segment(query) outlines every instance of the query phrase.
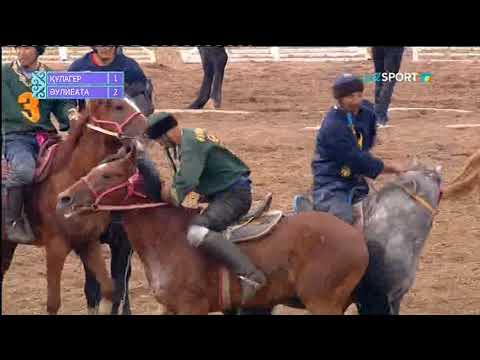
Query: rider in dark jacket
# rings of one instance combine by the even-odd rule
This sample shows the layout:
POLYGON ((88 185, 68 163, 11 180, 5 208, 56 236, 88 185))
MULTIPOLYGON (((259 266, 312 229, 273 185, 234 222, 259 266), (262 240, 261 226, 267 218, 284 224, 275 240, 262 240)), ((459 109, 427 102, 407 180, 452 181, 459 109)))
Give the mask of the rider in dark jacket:
POLYGON ((354 224, 353 206, 367 196, 369 188, 364 177, 374 179, 382 173, 399 173, 405 171, 401 165, 389 164, 374 156, 370 152, 375 143, 376 135, 376 116, 366 104, 363 98, 364 83, 358 78, 350 74, 344 74, 335 81, 333 88, 333 94, 338 103, 326 114, 316 139, 316 146, 312 164, 314 183, 313 193, 315 210, 329 212, 350 224, 354 224))
POLYGON ((149 116, 154 112, 153 97, 153 88, 151 80, 147 78, 139 65, 135 60, 124 55, 120 47, 110 46, 94 46, 92 51, 88 53, 71 64, 68 71, 124 71, 125 92, 136 104, 145 116, 149 116))

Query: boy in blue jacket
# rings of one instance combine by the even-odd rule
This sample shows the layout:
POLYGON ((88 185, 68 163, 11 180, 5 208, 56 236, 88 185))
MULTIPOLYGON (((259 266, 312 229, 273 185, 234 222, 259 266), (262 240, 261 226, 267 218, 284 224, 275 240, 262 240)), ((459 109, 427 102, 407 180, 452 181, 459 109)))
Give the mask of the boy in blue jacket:
POLYGON ((374 179, 383 173, 400 173, 405 171, 404 167, 398 164, 388 164, 380 159, 373 156, 370 152, 375 143, 376 137, 376 115, 363 99, 364 84, 360 79, 350 74, 344 74, 335 80, 333 87, 333 94, 338 103, 326 114, 316 139, 316 147, 312 164, 312 170, 314 179, 313 196, 315 210, 329 212, 348 223, 353 225, 358 219, 354 214, 354 206, 359 203, 368 195, 369 189, 365 177, 374 179))
POLYGON ((145 116, 149 116, 154 112, 153 97, 153 88, 151 80, 147 78, 139 65, 135 60, 124 55, 120 47, 114 46, 92 46, 93 50, 82 57, 73 62, 67 71, 107 71, 111 72, 115 71, 124 72, 125 93, 133 100, 145 116))

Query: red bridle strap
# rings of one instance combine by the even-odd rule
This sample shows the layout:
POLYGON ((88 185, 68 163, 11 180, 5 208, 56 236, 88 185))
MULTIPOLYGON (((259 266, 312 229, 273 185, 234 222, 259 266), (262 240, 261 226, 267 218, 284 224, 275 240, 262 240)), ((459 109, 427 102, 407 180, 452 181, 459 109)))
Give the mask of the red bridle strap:
POLYGON ((119 136, 123 135, 123 131, 124 127, 128 125, 132 120, 134 118, 139 115, 144 115, 140 112, 135 112, 130 115, 122 122, 119 124, 115 122, 111 121, 97 119, 96 117, 92 116, 90 118, 94 124, 100 125, 98 127, 96 126, 88 126, 91 128, 100 132, 102 132, 108 135, 116 137, 121 137, 119 136), (115 127, 117 131, 118 132, 113 132, 105 129, 101 126, 102 124, 115 127))
POLYGON ((148 208, 160 206, 167 205, 166 203, 153 203, 145 204, 123 205, 100 205, 101 200, 106 196, 118 190, 126 188, 127 189, 127 193, 124 199, 124 201, 134 196, 146 199, 147 197, 146 195, 135 190, 135 183, 138 179, 140 175, 138 169, 137 169, 135 173, 124 182, 106 190, 100 193, 96 191, 86 177, 82 177, 80 181, 84 182, 87 187, 94 197, 94 201, 92 205, 92 209, 109 211, 116 210, 128 210, 140 208, 148 208))

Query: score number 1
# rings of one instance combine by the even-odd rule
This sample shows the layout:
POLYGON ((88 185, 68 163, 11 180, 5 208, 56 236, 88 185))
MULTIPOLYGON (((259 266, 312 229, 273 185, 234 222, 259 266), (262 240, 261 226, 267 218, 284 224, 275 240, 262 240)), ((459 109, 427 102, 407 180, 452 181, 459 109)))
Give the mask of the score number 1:
POLYGON ((110 82, 113 83, 117 84, 118 83, 123 83, 123 73, 113 72, 114 73, 110 73, 110 82))

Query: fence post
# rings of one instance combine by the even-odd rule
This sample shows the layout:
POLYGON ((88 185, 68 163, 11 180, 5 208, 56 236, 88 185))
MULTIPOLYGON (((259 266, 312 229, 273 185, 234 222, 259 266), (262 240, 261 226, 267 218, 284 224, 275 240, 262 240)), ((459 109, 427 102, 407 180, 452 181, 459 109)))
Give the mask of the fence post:
POLYGON ((271 54, 272 56, 274 61, 279 61, 280 59, 280 48, 278 47, 272 47, 270 48, 271 54))
POLYGON ((417 47, 413 47, 411 48, 412 50, 412 61, 414 62, 418 62, 419 58, 418 50, 417 47))
POLYGON ((59 56, 60 60, 63 62, 68 61, 68 48, 66 47, 60 47, 58 48, 59 56))

